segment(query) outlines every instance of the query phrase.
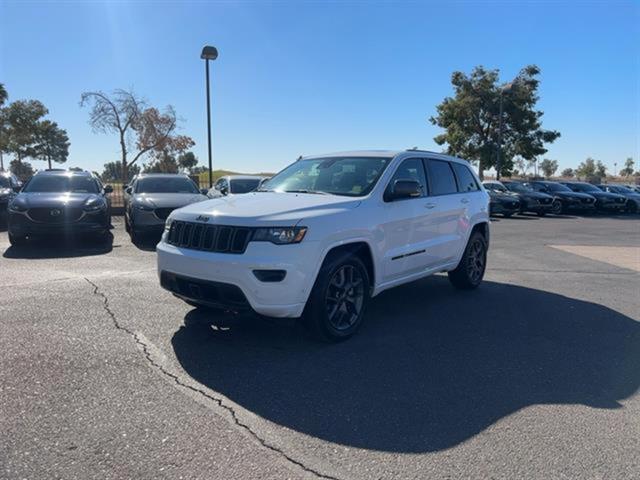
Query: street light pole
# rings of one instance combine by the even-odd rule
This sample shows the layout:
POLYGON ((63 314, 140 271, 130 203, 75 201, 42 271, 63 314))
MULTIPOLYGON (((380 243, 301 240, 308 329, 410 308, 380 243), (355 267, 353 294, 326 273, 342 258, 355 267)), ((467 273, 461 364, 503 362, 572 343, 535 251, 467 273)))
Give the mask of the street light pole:
POLYGON ((500 180, 501 166, 502 134, 503 130, 503 93, 504 89, 500 89, 499 102, 499 120, 498 143, 497 155, 496 168, 496 180, 498 181, 500 180))
POLYGON ((213 184, 213 174, 212 153, 211 130, 210 94, 210 83, 209 64, 209 60, 215 60, 218 55, 217 49, 212 46, 205 46, 202 51, 201 58, 205 60, 206 84, 207 121, 208 152, 209 182, 209 188, 211 188, 213 184))

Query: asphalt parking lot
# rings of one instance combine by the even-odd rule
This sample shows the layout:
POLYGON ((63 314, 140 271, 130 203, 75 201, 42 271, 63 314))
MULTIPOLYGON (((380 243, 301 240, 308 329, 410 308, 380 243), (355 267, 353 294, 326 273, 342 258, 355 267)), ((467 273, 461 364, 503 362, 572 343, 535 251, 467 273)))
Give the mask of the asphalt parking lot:
POLYGON ((372 302, 365 326, 355 338, 338 345, 314 344, 296 324, 207 315, 179 301, 157 286, 153 245, 140 249, 130 243, 120 219, 114 218, 113 242, 101 247, 44 242, 28 248, 10 248, 5 231, 0 233, 0 432, 0 478, 327 478, 331 479, 518 478, 639 478, 640 462, 640 216, 541 218, 531 216, 493 221, 489 268, 484 284, 473 293, 453 290, 443 275, 385 292, 372 302))

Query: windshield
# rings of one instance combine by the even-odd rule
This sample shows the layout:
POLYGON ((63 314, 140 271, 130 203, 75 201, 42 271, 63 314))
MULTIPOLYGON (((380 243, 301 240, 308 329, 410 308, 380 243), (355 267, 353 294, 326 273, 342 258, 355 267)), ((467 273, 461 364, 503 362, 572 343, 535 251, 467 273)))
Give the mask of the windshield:
POLYGON ((572 184, 568 187, 574 191, 583 192, 601 192, 603 191, 593 185, 589 184, 572 184))
POLYGON ((630 188, 622 186, 609 186, 609 188, 612 192, 619 193, 623 194, 634 193, 630 188))
POLYGON ((547 190, 554 192, 571 192, 571 189, 563 185, 555 183, 550 183, 546 184, 542 184, 543 186, 547 188, 547 190))
POLYGON ((230 182, 231 193, 237 194, 241 194, 250 192, 256 190, 260 184, 261 179, 232 179, 230 182))
POLYGON ((10 188, 11 185, 10 184, 8 177, 2 176, 0 176, 0 188, 10 188))
POLYGON ((485 183, 484 185, 486 189, 499 192, 507 192, 507 190, 502 184, 492 183, 485 183))
POLYGON ((273 177, 259 191, 315 193, 322 193, 349 196, 364 196, 371 191, 391 159, 387 157, 332 157, 328 158, 308 159, 297 161, 273 177))
POLYGON ((525 193, 533 191, 532 188, 525 184, 521 183, 507 183, 505 185, 507 189, 513 192, 520 192, 525 193))
POLYGON ((24 189, 24 192, 32 193, 37 192, 63 193, 67 192, 74 193, 99 193, 98 183, 92 177, 75 175, 36 175, 28 182, 24 189))
POLYGON ((194 182, 189 178, 177 177, 149 177, 139 179, 136 184, 135 193, 182 193, 197 194, 199 191, 194 182))

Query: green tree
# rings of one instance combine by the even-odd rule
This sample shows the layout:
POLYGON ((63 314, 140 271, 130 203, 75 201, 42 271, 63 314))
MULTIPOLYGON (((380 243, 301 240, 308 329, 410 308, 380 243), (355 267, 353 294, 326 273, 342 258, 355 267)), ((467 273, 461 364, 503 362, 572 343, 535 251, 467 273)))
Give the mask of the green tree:
POLYGON ((513 158, 518 155, 529 161, 547 152, 544 144, 553 142, 560 136, 560 132, 542 129, 542 111, 536 109, 538 94, 540 69, 533 64, 522 69, 513 81, 507 87, 499 84, 499 70, 488 70, 481 66, 474 68, 470 75, 457 71, 452 74, 451 82, 454 88, 454 96, 445 98, 436 108, 437 114, 429 119, 431 123, 446 130, 433 140, 440 145, 447 145, 447 153, 477 162, 480 175, 488 168, 495 167, 499 134, 501 96, 503 101, 502 130, 502 154, 501 173, 508 174, 513 167, 513 158))
POLYGON ((5 84, 0 84, 0 172, 4 170, 4 162, 3 155, 6 151, 8 144, 8 128, 7 124, 6 119, 5 109, 1 107, 5 104, 8 99, 8 93, 4 85, 5 84))
POLYGON ((157 159, 148 165, 144 165, 143 170, 144 173, 178 173, 179 169, 179 165, 175 157, 167 154, 157 159))
POLYGON ((57 123, 47 120, 38 123, 35 138, 36 143, 33 147, 33 157, 48 162, 48 169, 52 168, 51 162, 62 163, 66 162, 68 157, 70 143, 66 131, 58 127, 57 123))
POLYGON ((575 175, 575 173, 573 169, 571 168, 566 168, 561 172, 561 176, 564 177, 569 178, 573 178, 575 175))
POLYGON ((634 163, 635 163, 632 157, 628 157, 625 161, 624 168, 623 167, 620 171, 620 175, 622 176, 626 176, 627 177, 632 175, 634 171, 634 163))
POLYGON ((16 158, 10 162, 10 171, 16 175, 22 182, 26 182, 28 180, 33 176, 35 172, 30 163, 23 161, 21 161, 16 158))
POLYGON ((584 162, 580 163, 575 172, 577 176, 584 177, 589 178, 587 177, 592 177, 596 175, 596 163, 593 158, 589 157, 584 162))
POLYGON ((557 170, 559 166, 557 160, 543 159, 539 166, 543 173, 546 178, 552 177, 557 170))
MULTIPOLYGON (((111 182, 123 179, 122 170, 122 163, 118 161, 114 161, 105 163, 103 167, 103 171, 100 177, 103 181, 107 182, 111 182)), ((140 165, 132 165, 128 168, 127 173, 128 177, 127 178, 126 183, 129 183, 134 176, 140 173, 140 165)))
POLYGON ((178 164, 180 168, 188 170, 190 173, 194 173, 193 170, 196 166, 198 162, 198 160, 194 153, 189 151, 179 155, 177 159, 178 164))
POLYGON ((8 138, 6 144, 5 151, 14 155, 19 162, 24 158, 34 156, 36 152, 34 148, 37 141, 38 126, 40 121, 48 112, 47 108, 40 102, 36 100, 20 100, 10 103, 4 110, 4 116, 8 138))
POLYGON ((604 165, 601 161, 597 161, 596 166, 596 170, 595 175, 601 178, 602 178, 606 177, 607 173, 606 174, 607 169, 606 165, 604 165))

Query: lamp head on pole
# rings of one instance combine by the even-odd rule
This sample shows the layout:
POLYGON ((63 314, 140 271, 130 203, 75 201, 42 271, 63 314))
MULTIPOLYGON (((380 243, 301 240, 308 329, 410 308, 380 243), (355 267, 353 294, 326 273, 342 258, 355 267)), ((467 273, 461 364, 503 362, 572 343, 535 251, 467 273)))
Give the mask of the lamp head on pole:
POLYGON ((201 59, 212 60, 213 60, 217 59, 218 55, 218 53, 217 49, 213 46, 204 46, 201 53, 201 59))

